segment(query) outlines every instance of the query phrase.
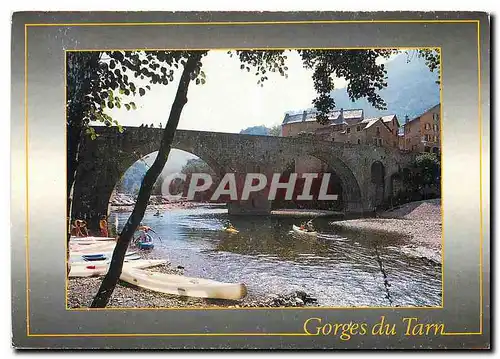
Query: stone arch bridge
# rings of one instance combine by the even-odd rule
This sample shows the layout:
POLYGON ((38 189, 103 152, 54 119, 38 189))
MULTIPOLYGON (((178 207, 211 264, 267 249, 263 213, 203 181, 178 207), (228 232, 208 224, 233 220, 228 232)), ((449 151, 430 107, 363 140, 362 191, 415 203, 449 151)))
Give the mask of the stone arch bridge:
MULTIPOLYGON (((283 173, 292 161, 305 156, 312 156, 326 163, 336 174, 341 182, 344 211, 348 213, 360 213, 373 211, 376 205, 389 198, 392 193, 392 176, 408 165, 412 157, 397 150, 369 145, 348 144, 323 141, 310 137, 277 137, 183 130, 177 130, 171 148, 187 151, 201 158, 221 177, 227 172, 242 173, 283 173), (373 178, 374 163, 382 168, 382 176, 378 183, 373 178)), ((72 218, 87 218, 91 228, 95 227, 99 217, 108 212, 109 200, 115 186, 125 172, 135 161, 159 149, 163 129, 128 127, 124 127, 124 132, 120 134, 116 128, 94 127, 98 136, 94 141, 86 137, 80 148, 79 163, 73 193, 72 218)), ((250 213, 255 214, 268 214, 271 207, 267 198, 261 198, 256 201, 252 197, 247 201, 229 203, 230 214, 250 213)))

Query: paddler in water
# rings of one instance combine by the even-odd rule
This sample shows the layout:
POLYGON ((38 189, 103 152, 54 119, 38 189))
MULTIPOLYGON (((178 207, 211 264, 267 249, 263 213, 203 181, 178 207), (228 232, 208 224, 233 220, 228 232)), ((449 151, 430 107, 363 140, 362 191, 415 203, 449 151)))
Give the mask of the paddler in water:
POLYGON ((236 229, 231 222, 227 221, 229 222, 226 222, 225 229, 233 230, 237 230, 236 229))
POLYGON ((309 232, 313 232, 315 231, 314 227, 312 223, 312 220, 307 221, 309 222, 303 222, 300 227, 300 229, 309 232))
POLYGON ((102 215, 100 220, 99 223, 100 233, 101 237, 108 237, 108 231, 107 220, 105 215, 102 215))
POLYGON ((140 233, 139 236, 136 241, 139 242, 150 242, 152 241, 151 237, 148 232, 151 230, 152 232, 152 230, 150 227, 146 226, 142 223, 140 223, 139 227, 136 229, 141 232, 140 233))

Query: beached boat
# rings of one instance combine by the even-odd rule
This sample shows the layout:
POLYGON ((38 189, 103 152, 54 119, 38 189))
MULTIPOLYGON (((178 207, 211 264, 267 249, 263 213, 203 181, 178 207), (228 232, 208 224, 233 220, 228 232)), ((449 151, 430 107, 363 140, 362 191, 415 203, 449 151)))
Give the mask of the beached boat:
POLYGON ((103 252, 108 252, 113 251, 117 243, 113 242, 106 242, 101 244, 99 243, 90 244, 88 245, 70 244, 69 249, 70 249, 70 253, 79 254, 77 255, 86 254, 95 254, 103 252))
POLYGON ((112 241, 116 240, 116 238, 110 237, 101 237, 93 236, 81 237, 71 236, 69 241, 82 242, 101 241, 112 241))
POLYGON ((292 227, 293 231, 297 233, 302 235, 313 236, 317 236, 317 232, 315 231, 308 231, 300 229, 300 227, 293 225, 292 227))
MULTIPOLYGON (((93 262, 94 263, 85 262, 71 263, 71 269, 69 275, 70 278, 77 277, 89 277, 105 275, 109 268, 110 262, 108 259, 107 261, 93 262)), ((140 259, 134 260, 130 260, 126 258, 124 263, 123 270, 127 268, 135 268, 142 269, 162 265, 167 263, 166 260, 144 260, 140 259)))
POLYGON ((238 300, 246 296, 247 292, 246 285, 239 283, 225 283, 207 279, 188 277, 180 275, 176 275, 145 271, 140 269, 127 267, 122 272, 120 279, 128 283, 147 289, 158 292, 175 295, 205 298, 221 299, 238 300))
POLYGON ((137 242, 136 245, 139 249, 147 250, 152 249, 154 248, 154 244, 151 242, 137 242))
MULTIPOLYGON (((72 263, 78 262, 99 261, 110 259, 113 253, 114 248, 109 250, 102 251, 84 252, 70 252, 69 262, 72 263)), ((134 255, 137 253, 136 251, 126 252, 126 257, 134 255)))
POLYGON ((116 244, 116 242, 94 242, 92 243, 70 243, 69 246, 69 250, 72 252, 93 252, 106 249, 111 249, 115 248, 116 244))

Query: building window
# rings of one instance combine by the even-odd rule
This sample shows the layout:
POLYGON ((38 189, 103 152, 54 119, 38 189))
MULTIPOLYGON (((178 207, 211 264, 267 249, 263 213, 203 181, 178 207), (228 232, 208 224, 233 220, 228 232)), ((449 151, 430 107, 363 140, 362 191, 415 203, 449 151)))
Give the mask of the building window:
POLYGON ((350 128, 348 126, 347 131, 347 133, 350 133, 350 128))
POLYGON ((361 140, 359 138, 357 141, 358 144, 361 144, 361 140))
POLYGON ((377 137, 379 134, 380 136, 380 129, 377 125, 376 130, 377 137))
POLYGON ((378 140, 379 146, 382 146, 382 139, 380 139, 378 140))
POLYGON ((357 132, 360 132, 361 131, 361 127, 358 125, 356 128, 357 132))
POLYGON ((433 120, 437 122, 438 120, 439 122, 439 114, 435 113, 433 115, 433 120))
POLYGON ((437 132, 438 130, 438 126, 439 125, 435 124, 433 126, 434 131, 437 132))
POLYGON ((426 146, 424 148, 424 152, 430 152, 430 147, 426 146))
POLYGON ((428 123, 427 122, 424 126, 425 129, 427 130, 431 128, 430 124, 428 123))
POLYGON ((434 136, 434 142, 438 142, 438 137, 436 136, 434 136))
POLYGON ((377 138, 374 138, 374 145, 377 145, 377 138))

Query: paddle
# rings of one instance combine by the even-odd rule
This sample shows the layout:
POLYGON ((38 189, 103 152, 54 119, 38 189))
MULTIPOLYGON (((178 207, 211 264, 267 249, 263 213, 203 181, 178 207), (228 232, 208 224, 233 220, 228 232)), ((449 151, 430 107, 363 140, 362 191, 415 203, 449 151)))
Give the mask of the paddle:
POLYGON ((162 241, 162 240, 158 233, 151 229, 148 229, 151 231, 156 234, 160 241, 161 243, 162 241))

